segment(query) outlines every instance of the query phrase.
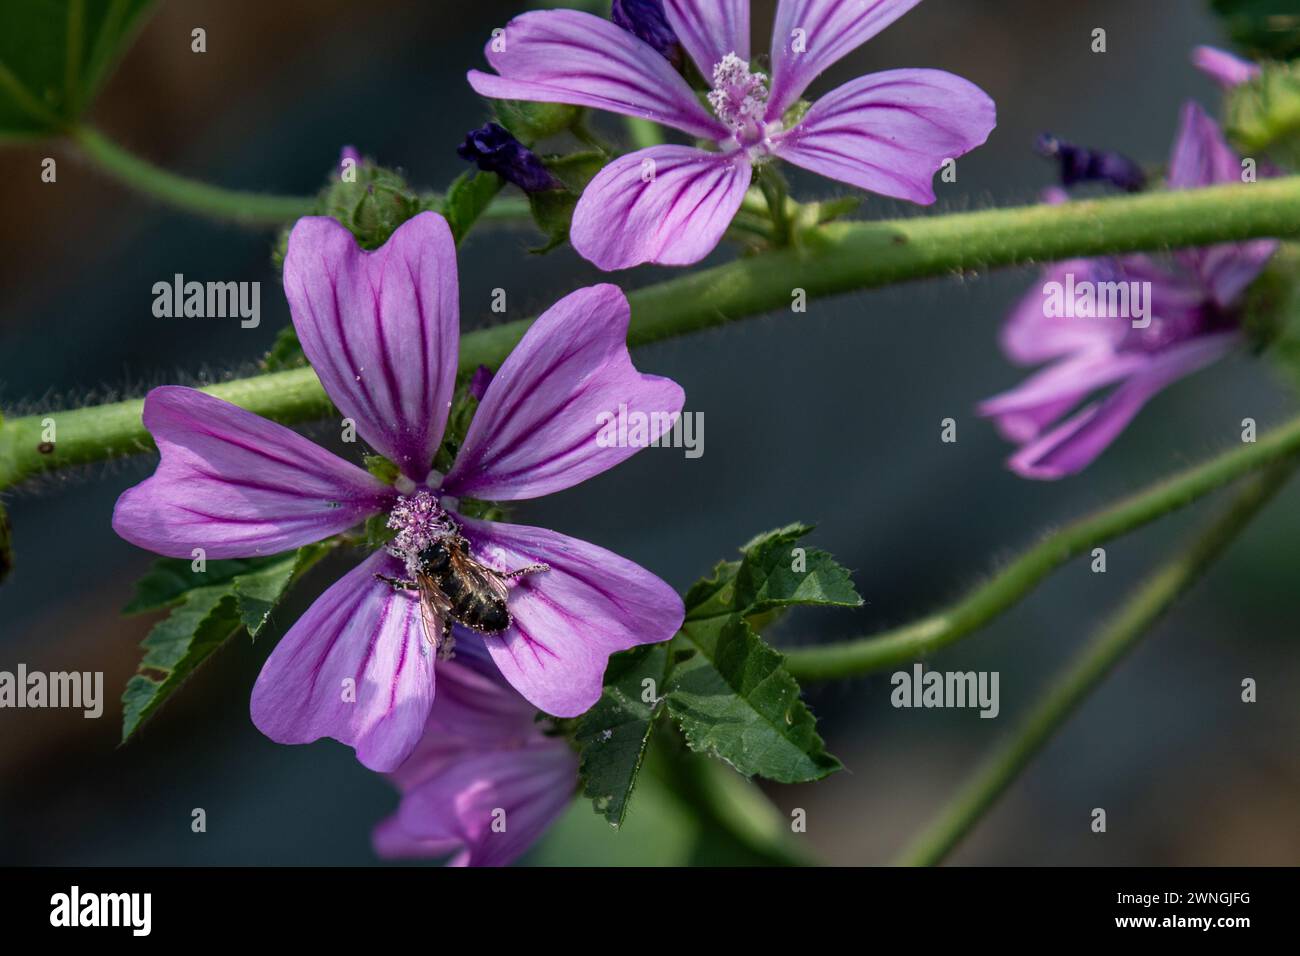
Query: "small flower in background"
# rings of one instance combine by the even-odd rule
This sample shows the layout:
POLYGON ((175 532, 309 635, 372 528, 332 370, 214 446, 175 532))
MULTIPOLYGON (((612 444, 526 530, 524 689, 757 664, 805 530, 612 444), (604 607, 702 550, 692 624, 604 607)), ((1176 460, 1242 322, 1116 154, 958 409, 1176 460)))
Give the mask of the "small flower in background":
POLYGON ((1195 66, 1225 89, 1229 90, 1257 78, 1261 73, 1260 67, 1229 52, 1210 46, 1199 46, 1193 49, 1192 60, 1195 66))
MULTIPOLYGON (((1025 478, 1056 479, 1084 470, 1118 436, 1149 399, 1171 383, 1222 358, 1241 341, 1240 308, 1245 289, 1257 277, 1278 246, 1272 239, 1177 251, 1167 267, 1143 255, 1073 260, 1052 265, 1010 316, 1001 335, 1004 352, 1018 364, 1052 363, 1016 388, 979 404, 979 414, 993 419, 1003 436, 1022 447, 1007 463, 1013 471, 1025 478), (1047 289, 1055 283, 1064 288, 1112 288, 1147 289, 1148 317, 1139 323, 1129 315, 1090 317, 1049 314, 1047 289), (1090 395, 1112 387, 1105 397, 1069 414, 1090 395)), ((1167 188, 1180 189, 1241 181, 1241 164, 1214 120, 1192 101, 1183 108, 1179 132, 1170 159, 1167 188)), ((1048 200, 1062 203, 1068 198, 1058 189, 1048 200)))
POLYGON ((400 526, 396 554, 378 550, 324 592, 275 647, 252 691, 253 722, 277 743, 303 743, 330 736, 354 747, 362 764, 382 772, 397 769, 417 745, 435 697, 435 665, 417 597, 376 578, 400 576, 415 547, 463 536, 470 554, 508 585, 508 627, 492 635, 457 629, 482 644, 505 679, 536 708, 561 717, 581 714, 599 698, 607 657, 618 650, 671 638, 683 620, 683 601, 666 583, 623 557, 548 530, 469 518, 457 512, 460 498, 518 501, 565 489, 617 465, 638 449, 599 447, 600 416, 626 406, 650 411, 655 436, 681 412, 683 391, 671 380, 637 373, 625 345, 630 310, 624 294, 611 284, 582 289, 563 299, 538 318, 490 382, 448 474, 431 469, 449 416, 458 363, 458 283, 453 238, 443 217, 426 212, 406 222, 374 253, 363 252, 347 229, 329 217, 306 217, 293 228, 284 265, 285 288, 298 337, 327 394, 362 439, 396 466, 397 478, 388 484, 285 427, 194 389, 164 386, 147 395, 143 418, 162 455, 155 475, 120 496, 112 524, 121 537, 161 555, 187 558, 200 546, 210 560, 272 554, 323 540, 386 512, 400 526), (521 579, 509 572, 546 565, 521 579))
POLYGON ((387 859, 445 857, 454 854, 450 866, 505 866, 523 854, 567 808, 575 792, 578 775, 578 756, 563 737, 547 733, 547 726, 537 722, 535 709, 503 682, 479 645, 466 640, 457 644, 465 649, 439 667, 439 693, 430 711, 425 733, 406 763, 388 776, 402 795, 398 810, 375 828, 372 840, 376 853, 387 859))
POLYGON ((460 157, 477 165, 480 170, 494 173, 528 193, 538 192, 560 188, 561 184, 551 174, 536 155, 499 124, 491 122, 479 129, 469 132, 457 151, 460 157))
POLYGON ((1146 186, 1146 175, 1137 163, 1120 153, 1087 149, 1045 133, 1040 136, 1036 145, 1040 155, 1059 160, 1061 183, 1067 188, 1088 181, 1105 182, 1125 191, 1139 192, 1146 186))
POLYGON ((509 21, 500 50, 490 43, 485 54, 496 75, 471 70, 468 82, 483 96, 586 106, 650 120, 707 142, 713 149, 676 145, 657 145, 614 160, 590 182, 576 206, 570 236, 574 249, 605 271, 649 262, 683 266, 699 261, 716 247, 744 199, 756 167, 777 158, 878 194, 928 205, 934 201, 932 178, 946 160, 957 158, 983 143, 995 125, 995 105, 984 92, 964 79, 937 70, 903 69, 867 75, 829 92, 803 113, 801 98, 815 78, 912 8, 920 0, 780 0, 773 37, 771 78, 750 68, 749 0, 664 0, 662 7, 667 25, 712 87, 705 105, 655 44, 645 40, 653 4, 621 4, 628 30, 588 13, 569 10, 533 11, 509 21))
POLYGON ((477 401, 482 401, 494 376, 492 370, 484 365, 479 365, 475 370, 468 386, 468 394, 477 401))

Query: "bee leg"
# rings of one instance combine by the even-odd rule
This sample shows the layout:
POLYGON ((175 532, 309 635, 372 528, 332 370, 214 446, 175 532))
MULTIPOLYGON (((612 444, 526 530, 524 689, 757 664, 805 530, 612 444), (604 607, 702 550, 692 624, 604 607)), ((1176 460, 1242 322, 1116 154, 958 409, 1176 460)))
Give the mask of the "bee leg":
POLYGON ((516 570, 505 572, 494 572, 501 580, 513 580, 527 574, 545 572, 550 570, 550 566, 543 563, 539 563, 523 567, 516 570))
POLYGON ((395 591, 401 591, 405 590, 412 591, 419 589, 418 583, 411 581, 406 581, 396 578, 375 573, 374 577, 378 580, 387 584, 395 591))

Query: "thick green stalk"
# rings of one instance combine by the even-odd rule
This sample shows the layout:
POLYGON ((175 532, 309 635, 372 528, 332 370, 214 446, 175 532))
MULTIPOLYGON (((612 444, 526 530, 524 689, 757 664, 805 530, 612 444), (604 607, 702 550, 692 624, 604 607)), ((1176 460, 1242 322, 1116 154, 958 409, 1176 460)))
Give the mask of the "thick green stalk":
POLYGON ((1293 460, 1300 452, 1300 417, 1250 442, 1157 483, 1113 505, 1054 532, 1014 560, 997 575, 946 610, 892 630, 858 640, 790 650, 786 658, 787 669, 800 680, 828 680, 859 675, 917 660, 971 633, 1013 606, 1056 568, 1079 555, 1187 505, 1246 474, 1276 462, 1293 460))
POLYGON ((262 226, 279 226, 311 212, 316 201, 313 196, 285 196, 225 189, 177 175, 154 165, 119 146, 91 127, 79 126, 71 129, 68 134, 84 156, 97 168, 130 188, 177 208, 202 215, 262 226))
MULTIPOLYGON (((1111 198, 1056 206, 1037 206, 869 223, 829 223, 797 246, 739 260, 644 288, 629 295, 633 314, 628 343, 638 346, 787 307, 800 289, 812 298, 908 280, 1032 262, 1127 251, 1192 246, 1253 237, 1300 235, 1300 176, 1249 184, 1111 198)), ((148 447, 149 439, 139 421, 140 400, 56 414, 60 439, 51 453, 38 451, 41 415, 0 425, 0 490, 39 471, 98 460, 148 447)), ((329 405, 310 370, 229 382, 212 391, 274 419, 290 423, 320 415, 329 405)), ((531 320, 523 319, 462 336, 461 369, 499 365, 525 332, 531 320)))
POLYGON ((1150 575, 1092 639, 1039 700, 1016 731, 969 780, 929 826, 896 860, 901 865, 933 865, 941 862, 982 817, 1052 735, 1122 659, 1225 550, 1284 484, 1295 468, 1295 461, 1286 461, 1253 478, 1228 509, 1193 542, 1150 575))

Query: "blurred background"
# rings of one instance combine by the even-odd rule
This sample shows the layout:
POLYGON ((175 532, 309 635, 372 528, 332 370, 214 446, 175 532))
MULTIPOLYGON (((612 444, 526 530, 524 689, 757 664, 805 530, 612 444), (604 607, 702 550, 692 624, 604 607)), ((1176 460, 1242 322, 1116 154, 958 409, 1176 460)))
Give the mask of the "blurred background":
MULTIPOLYGON (((1237 442, 1244 416, 1268 428, 1295 408, 1265 364, 1245 356, 1217 365, 1160 396, 1085 475, 1057 483, 1026 483, 1002 467, 1009 449, 972 406, 1022 377, 999 354, 994 333, 1033 275, 1026 269, 921 283, 812 303, 806 316, 779 313, 638 351, 639 368, 678 379, 707 425, 702 459, 656 448, 573 490, 520 507, 516 518, 592 541, 634 559, 683 589, 755 533, 799 519, 819 524, 813 540, 851 568, 866 603, 859 611, 795 611, 773 637, 786 646, 858 636, 944 606, 1046 530, 1237 442), (942 418, 958 420, 958 443, 939 443, 942 418)), ((388 785, 332 740, 293 749, 266 741, 248 721, 248 691, 275 639, 344 565, 318 567, 280 609, 263 639, 234 639, 127 745, 119 749, 120 695, 152 620, 118 616, 152 557, 119 540, 108 526, 114 499, 154 467, 143 458, 40 481, 9 497, 18 565, 0 591, 0 669, 103 670, 107 707, 98 721, 74 711, 0 710, 0 864, 374 864, 368 831, 397 802, 388 785), (206 809, 207 833, 191 833, 191 809, 206 809)), ((1075 716, 951 859, 960 864, 1300 864, 1300 658, 1296 630, 1300 485, 1294 483, 1075 716), (1259 703, 1240 703, 1242 678, 1258 680, 1259 703), (1107 808, 1108 833, 1089 831, 1091 808, 1107 808)), ((453 148, 488 112, 463 81, 490 33, 524 4, 319 0, 162 2, 91 114, 109 136, 168 169, 230 187, 303 194, 316 190, 347 143, 425 187, 440 189, 464 168, 453 148), (190 53, 190 30, 206 28, 208 53, 190 53)), ((62 144, 0 149, 0 406, 8 416, 138 393, 151 385, 247 374, 289 317, 264 233, 213 223, 152 204, 79 164, 62 144), (180 272, 188 279, 262 281, 262 327, 245 331, 236 320, 155 319, 151 286, 180 272), (57 185, 39 182, 40 160, 59 157, 57 185)), ((1201 1, 928 0, 819 81, 814 94, 863 72, 911 65, 947 69, 975 81, 997 100, 1000 122, 988 145, 961 161, 957 184, 938 183, 938 212, 1032 202, 1055 173, 1031 148, 1039 131, 1163 163, 1185 98, 1218 110, 1218 93, 1187 61, 1193 44, 1226 42, 1201 1), (1090 52, 1091 30, 1107 29, 1108 53, 1090 52)), ((1220 503, 1211 501, 1110 545, 1108 574, 1070 563, 1012 613, 929 661, 930 667, 1000 671, 1002 715, 984 721, 973 711, 892 709, 888 674, 805 689, 829 745, 849 769, 816 785, 765 788, 782 812, 808 811, 807 850, 828 864, 882 864, 925 822, 1139 577, 1220 503)), ((581 801, 527 859, 549 864, 728 862, 677 795, 651 781, 633 799, 628 827, 615 834, 581 801)), ((533 257, 534 232, 480 228, 460 254, 463 327, 487 322, 492 288, 507 288, 511 319, 529 315, 601 274, 567 250, 533 257)), ((834 183, 795 177, 802 197, 839 195, 834 183)), ((862 215, 878 218, 915 211, 872 197, 862 215)), ((765 49, 772 3, 755 2, 755 31, 765 49)), ((663 277, 645 268, 617 277, 628 288, 663 277)))

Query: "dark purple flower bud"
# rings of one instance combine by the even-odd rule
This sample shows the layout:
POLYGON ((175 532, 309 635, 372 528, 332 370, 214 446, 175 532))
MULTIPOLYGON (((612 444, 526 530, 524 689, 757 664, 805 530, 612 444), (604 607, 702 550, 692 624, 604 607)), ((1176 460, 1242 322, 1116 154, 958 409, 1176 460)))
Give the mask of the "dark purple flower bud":
POLYGON ((469 395, 478 401, 482 400, 494 376, 493 371, 485 365, 479 365, 473 375, 468 386, 469 395))
POLYGON ((1042 134, 1037 140, 1037 150, 1045 157, 1057 159, 1060 165, 1060 176, 1062 184, 1067 187, 1088 181, 1102 181, 1128 192, 1139 192, 1146 186, 1146 175, 1136 162, 1117 152, 1092 150, 1069 143, 1049 134, 1042 134))
POLYGON ((665 15, 662 0, 613 0, 611 15, 613 22, 648 44, 680 69, 683 62, 683 50, 677 37, 665 15))
POLYGON ((479 169, 497 174, 507 181, 530 193, 555 189, 562 186, 544 166, 538 157, 501 126, 495 123, 489 123, 480 129, 469 132, 464 142, 457 149, 457 153, 465 160, 476 163, 479 169))

